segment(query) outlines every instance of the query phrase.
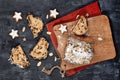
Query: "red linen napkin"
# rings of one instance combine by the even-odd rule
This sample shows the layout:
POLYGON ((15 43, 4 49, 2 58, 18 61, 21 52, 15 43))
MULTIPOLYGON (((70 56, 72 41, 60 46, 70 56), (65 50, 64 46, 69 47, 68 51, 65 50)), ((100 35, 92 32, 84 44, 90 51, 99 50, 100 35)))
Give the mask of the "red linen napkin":
MULTIPOLYGON (((63 22, 68 22, 76 20, 76 16, 78 15, 82 15, 86 16, 86 14, 89 14, 89 17, 96 16, 101 14, 99 6, 97 0, 96 2, 92 2, 94 3, 88 5, 73 12, 69 14, 58 19, 51 22, 46 25, 48 30, 49 31, 53 34, 50 35, 50 37, 55 48, 57 47, 57 39, 54 33, 53 28, 56 24, 65 23, 63 22)), ((80 67, 70 70, 67 70, 66 73, 67 76, 70 76, 88 67, 92 65, 93 64, 88 64, 90 65, 87 65, 80 67)))

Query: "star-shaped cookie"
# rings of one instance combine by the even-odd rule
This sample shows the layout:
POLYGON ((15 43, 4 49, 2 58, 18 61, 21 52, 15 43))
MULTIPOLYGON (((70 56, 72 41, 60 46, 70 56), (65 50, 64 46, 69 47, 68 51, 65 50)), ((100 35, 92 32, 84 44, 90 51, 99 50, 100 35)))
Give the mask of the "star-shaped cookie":
POLYGON ((61 24, 59 29, 61 32, 62 33, 63 33, 67 31, 66 27, 68 26, 64 25, 61 24))
POLYGON ((18 34, 18 30, 15 30, 13 28, 9 34, 12 38, 13 39, 19 36, 18 34))
POLYGON ((56 18, 57 14, 58 16, 59 14, 56 10, 55 8, 54 10, 50 10, 50 17, 55 18, 56 18))
POLYGON ((22 20, 21 14, 23 13, 20 12, 15 12, 13 17, 17 23, 19 20, 22 20))

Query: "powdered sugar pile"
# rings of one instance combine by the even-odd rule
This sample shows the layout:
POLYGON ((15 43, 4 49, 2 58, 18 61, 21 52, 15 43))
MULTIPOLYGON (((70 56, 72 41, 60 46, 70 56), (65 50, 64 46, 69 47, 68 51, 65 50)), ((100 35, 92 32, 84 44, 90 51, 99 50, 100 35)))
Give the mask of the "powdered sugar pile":
POLYGON ((68 40, 67 46, 65 51, 64 60, 71 63, 76 64, 89 64, 91 59, 92 59, 93 55, 93 49, 90 44, 83 41, 81 41, 74 39, 70 37, 68 40))

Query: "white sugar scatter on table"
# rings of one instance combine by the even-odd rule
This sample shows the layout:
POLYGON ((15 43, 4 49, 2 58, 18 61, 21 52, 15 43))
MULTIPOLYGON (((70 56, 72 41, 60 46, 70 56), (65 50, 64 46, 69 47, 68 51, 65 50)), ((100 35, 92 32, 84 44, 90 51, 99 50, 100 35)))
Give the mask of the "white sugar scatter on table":
POLYGON ((21 14, 23 13, 20 12, 15 12, 13 17, 17 23, 19 20, 22 20, 21 14))
POLYGON ((40 60, 37 64, 38 68, 42 63, 40 60))
POLYGON ((13 63, 11 59, 10 57, 8 60, 12 65, 13 63))
POLYGON ((50 17, 55 18, 56 18, 57 15, 59 15, 59 11, 58 13, 56 9, 53 10, 50 10, 50 17))

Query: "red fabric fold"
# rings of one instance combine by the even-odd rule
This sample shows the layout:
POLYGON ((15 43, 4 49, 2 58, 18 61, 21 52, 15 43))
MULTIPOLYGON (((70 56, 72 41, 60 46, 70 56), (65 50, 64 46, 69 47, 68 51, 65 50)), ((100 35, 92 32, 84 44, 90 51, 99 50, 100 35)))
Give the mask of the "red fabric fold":
MULTIPOLYGON (((53 27, 57 24, 68 22, 76 20, 76 16, 79 15, 87 16, 85 15, 88 14, 89 14, 89 17, 96 16, 101 14, 100 9, 98 3, 98 1, 94 2, 93 3, 88 5, 73 12, 69 14, 58 19, 51 22, 46 25, 48 30, 49 31, 53 34, 50 35, 50 37, 55 48, 57 47, 57 40, 55 35, 53 31, 53 27)), ((92 65, 93 64, 88 64, 90 65, 87 65, 80 67, 70 70, 67 70, 66 73, 67 76, 70 76, 88 67, 92 65)))

